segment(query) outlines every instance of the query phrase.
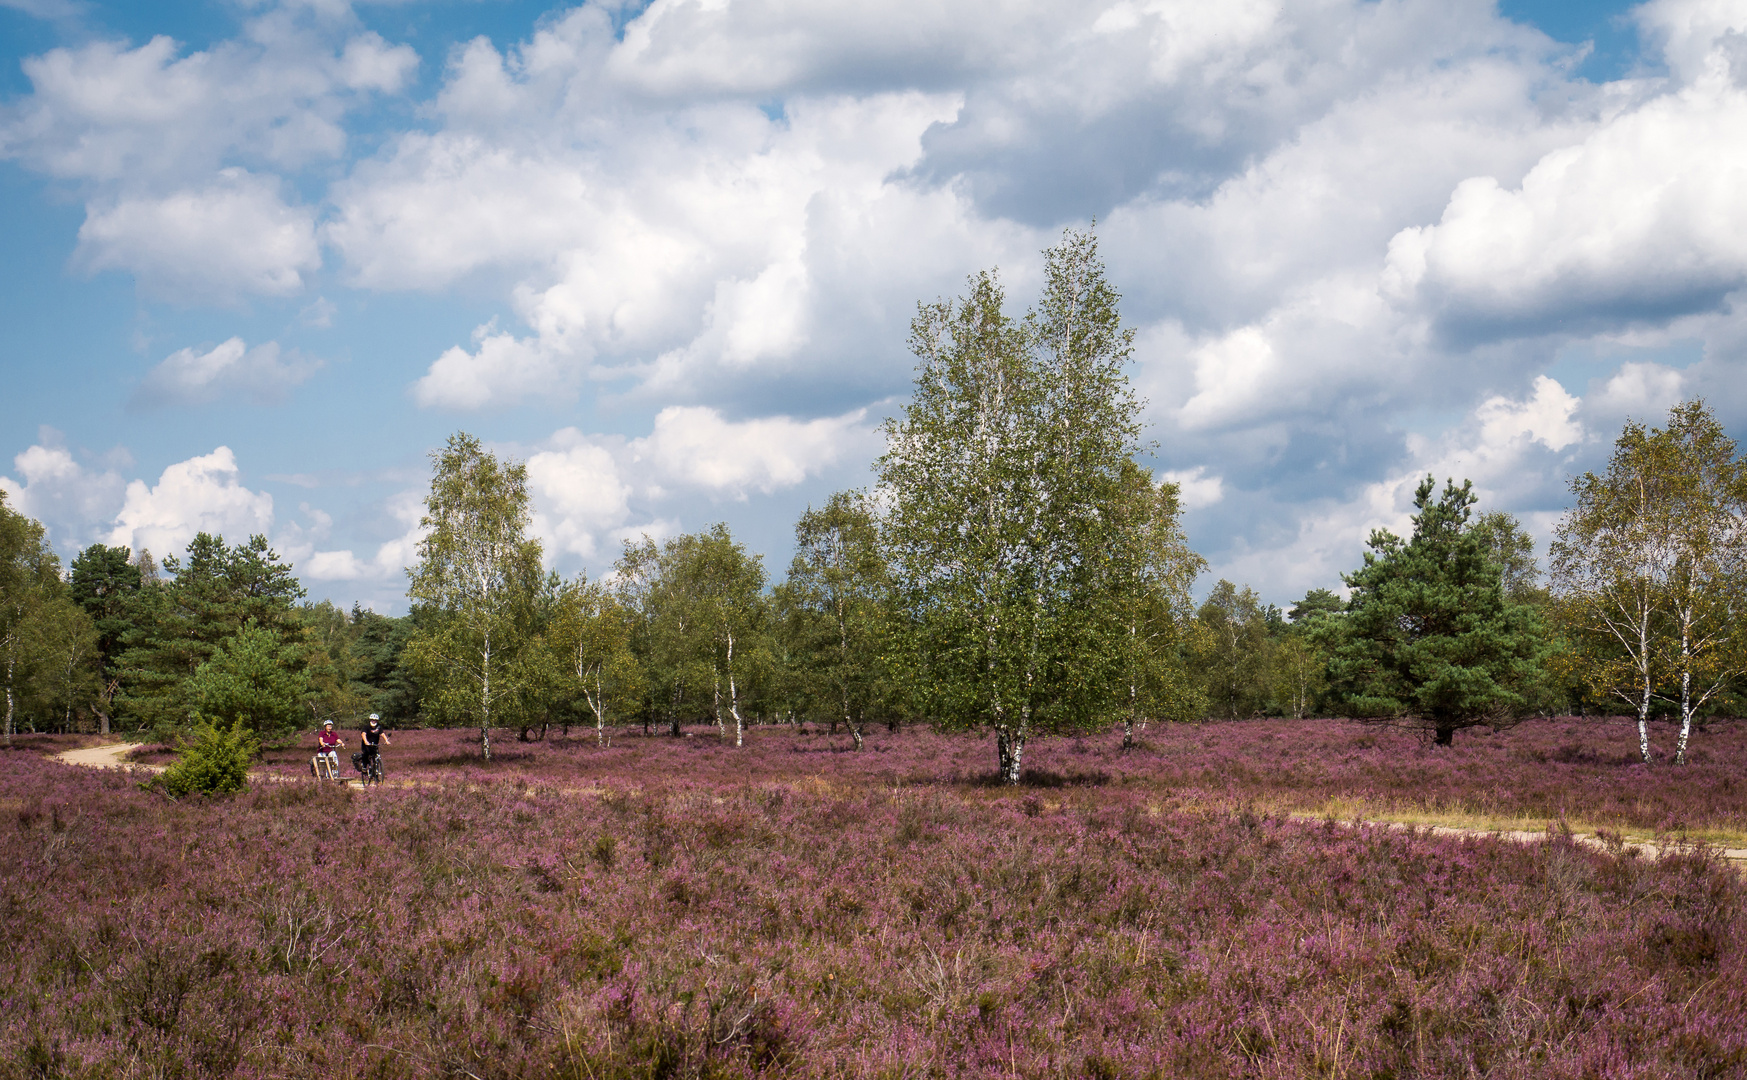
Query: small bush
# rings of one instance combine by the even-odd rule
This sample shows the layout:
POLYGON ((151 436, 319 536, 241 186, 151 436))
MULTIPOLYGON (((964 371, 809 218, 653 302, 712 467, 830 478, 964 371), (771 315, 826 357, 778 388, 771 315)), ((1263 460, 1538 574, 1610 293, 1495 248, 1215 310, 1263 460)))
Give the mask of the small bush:
POLYGON ((225 730, 209 719, 202 719, 196 727, 193 739, 183 746, 179 760, 158 778, 162 788, 171 796, 179 798, 193 793, 226 794, 240 791, 246 786, 248 766, 259 750, 259 740, 237 719, 225 730))

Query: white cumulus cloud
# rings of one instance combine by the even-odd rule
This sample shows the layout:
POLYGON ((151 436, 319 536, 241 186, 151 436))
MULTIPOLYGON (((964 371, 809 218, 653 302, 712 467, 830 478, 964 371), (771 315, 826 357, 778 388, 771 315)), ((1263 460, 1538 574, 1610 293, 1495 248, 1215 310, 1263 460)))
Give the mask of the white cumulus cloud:
POLYGON ((233 394, 262 404, 282 401, 291 389, 305 381, 321 367, 320 362, 282 351, 274 341, 249 348, 241 338, 232 337, 204 353, 188 347, 171 354, 147 374, 130 399, 135 406, 183 405, 208 403, 233 394))
POLYGON ((150 550, 161 560, 165 555, 180 553, 200 531, 223 536, 233 544, 255 534, 268 534, 273 522, 273 500, 270 494, 252 491, 240 484, 240 470, 231 448, 222 445, 210 453, 169 465, 154 485, 136 479, 127 485, 124 502, 107 539, 108 544, 129 546, 135 551, 150 550))
POLYGON ((1172 483, 1178 485, 1180 505, 1186 510, 1195 510, 1218 503, 1224 498, 1223 477, 1207 475, 1207 466, 1199 466, 1188 470, 1164 470, 1157 475, 1160 481, 1172 483))
POLYGON ((89 271, 121 270, 134 274, 149 292, 174 299, 231 302, 247 294, 284 295, 301 291, 305 275, 321 267, 312 210, 283 202, 276 178, 255 175, 239 168, 227 168, 206 186, 178 191, 164 197, 124 197, 111 203, 93 205, 79 233, 79 260, 89 271))
POLYGON ((864 454, 876 443, 863 409, 840 416, 799 422, 786 416, 730 422, 712 408, 672 406, 658 413, 651 434, 630 444, 634 455, 653 464, 659 476, 671 483, 697 488, 717 497, 744 499, 751 490, 766 493, 795 485, 837 463, 847 453, 860 449, 864 454))
POLYGON ((65 445, 60 432, 44 427, 38 435, 39 441, 16 455, 13 460, 17 478, 0 474, 0 489, 6 492, 9 508, 44 523, 50 540, 64 554, 70 555, 95 540, 99 529, 112 519, 123 498, 124 480, 113 468, 93 468, 81 462, 65 445))

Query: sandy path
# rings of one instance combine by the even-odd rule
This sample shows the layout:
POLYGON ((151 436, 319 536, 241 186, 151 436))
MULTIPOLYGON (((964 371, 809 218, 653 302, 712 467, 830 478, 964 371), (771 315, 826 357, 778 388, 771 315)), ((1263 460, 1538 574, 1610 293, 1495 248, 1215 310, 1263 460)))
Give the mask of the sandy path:
POLYGON ((140 748, 141 744, 119 743, 71 750, 54 755, 55 759, 71 765, 99 768, 139 769, 153 773, 164 772, 165 766, 129 762, 125 760, 126 755, 140 748))
MULTIPOLYGON (((1548 837, 1545 831, 1488 830, 1442 825, 1419 825, 1397 822, 1368 820, 1363 822, 1337 821, 1337 825, 1344 827, 1372 826, 1401 831, 1416 830, 1426 835, 1463 838, 1487 837, 1519 843, 1544 842, 1548 837)), ((1628 840, 1622 846, 1621 851, 1643 857, 1656 858, 1667 852, 1681 849, 1680 845, 1649 840, 1628 840)), ((1747 848, 1716 847, 1718 853, 1740 872, 1747 873, 1747 848)), ((1609 845, 1597 835, 1577 833, 1572 839, 1581 846, 1600 851, 1609 851, 1609 845)), ((1320 822, 1327 819, 1310 815, 1292 815, 1297 821, 1320 822)))

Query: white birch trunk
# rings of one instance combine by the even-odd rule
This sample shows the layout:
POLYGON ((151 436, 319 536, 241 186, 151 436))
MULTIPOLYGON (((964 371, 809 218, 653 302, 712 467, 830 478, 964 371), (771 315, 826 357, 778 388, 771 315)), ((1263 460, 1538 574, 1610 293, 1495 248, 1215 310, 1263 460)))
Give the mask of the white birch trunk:
POLYGON ((733 665, 733 655, 734 641, 733 634, 728 634, 727 641, 726 665, 729 682, 729 709, 735 723, 735 746, 742 747, 744 740, 744 722, 738 707, 737 686, 733 665))
POLYGON ((1638 720, 1639 747, 1642 761, 1646 764, 1651 763, 1648 727, 1648 714, 1651 702, 1651 687, 1648 677, 1646 677, 1640 702, 1638 720))
POLYGON ((1684 756, 1695 708, 1692 699, 1692 688, 1691 609, 1689 605, 1682 613, 1681 672, 1681 704, 1682 722, 1674 761, 1676 765, 1685 765, 1684 756))
POLYGON ((1021 776, 1023 755, 1025 747, 1025 734, 1021 731, 1013 731, 1004 726, 997 728, 997 742, 1001 768, 1001 781, 1008 785, 1018 785, 1021 776))
POLYGON ((597 669, 596 690, 595 695, 590 703, 596 719, 597 746, 604 747, 606 743, 605 735, 604 700, 604 686, 599 676, 599 669, 597 669))
POLYGON ((484 634, 484 642, 482 650, 482 696, 481 701, 482 711, 480 732, 483 758, 487 763, 490 759, 490 742, 489 738, 490 720, 491 687, 490 664, 492 650, 490 632, 484 634))
POLYGON ((1642 678, 1642 683, 1639 706, 1638 728, 1640 753, 1643 764, 1651 764, 1651 759, 1648 728, 1648 713, 1651 705, 1653 689, 1650 671, 1650 645, 1648 636, 1649 626, 1647 612, 1640 616, 1638 625, 1640 642, 1639 664, 1642 678))
POLYGON ((726 737, 725 723, 722 716, 720 682, 720 672, 713 672, 713 715, 718 731, 719 740, 725 741, 726 737))
POLYGON ((14 704, 13 681, 16 657, 10 650, 8 654, 6 690, 5 740, 9 745, 12 741, 14 730, 14 704))

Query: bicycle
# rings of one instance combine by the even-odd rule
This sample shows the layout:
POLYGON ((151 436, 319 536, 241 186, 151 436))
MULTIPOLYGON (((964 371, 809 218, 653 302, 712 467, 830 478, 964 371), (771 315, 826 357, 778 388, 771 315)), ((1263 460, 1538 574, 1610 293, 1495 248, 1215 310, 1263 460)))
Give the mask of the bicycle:
POLYGON ((317 753, 312 760, 312 772, 319 781, 332 781, 338 779, 337 772, 333 758, 327 752, 323 751, 317 753))
POLYGON ((382 759, 380 753, 366 756, 362 752, 353 754, 353 765, 360 775, 360 783, 366 786, 373 783, 378 784, 382 783, 384 774, 382 759))

